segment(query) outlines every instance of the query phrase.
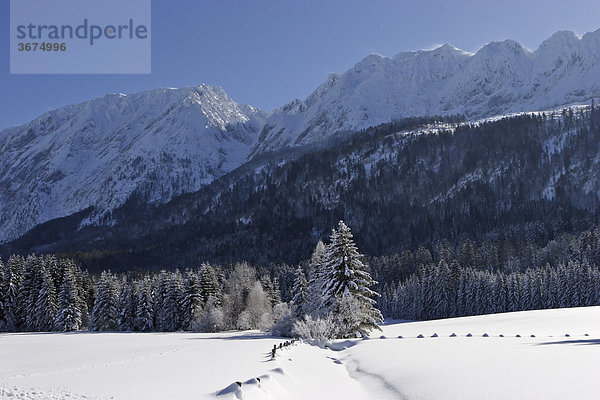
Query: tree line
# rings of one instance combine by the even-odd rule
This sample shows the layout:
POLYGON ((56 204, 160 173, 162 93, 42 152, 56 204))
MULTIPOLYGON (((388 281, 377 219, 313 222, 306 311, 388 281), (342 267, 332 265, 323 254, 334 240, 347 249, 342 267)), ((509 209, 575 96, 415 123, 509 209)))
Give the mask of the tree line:
POLYGON ((225 266, 202 263, 199 267, 155 272, 130 271, 118 275, 107 270, 95 275, 83 270, 72 260, 51 255, 12 256, 5 262, 0 261, 0 331, 63 331, 86 330, 111 331, 192 331, 211 332, 234 329, 259 329, 287 336, 295 335, 319 340, 365 334, 378 326, 384 317, 421 320, 535 309, 600 305, 600 228, 584 231, 576 235, 565 234, 539 247, 530 242, 514 244, 508 241, 476 243, 469 240, 453 245, 447 241, 438 242, 431 249, 420 246, 416 251, 406 250, 393 256, 367 257, 359 252, 349 227, 341 220, 329 236, 329 243, 318 242, 310 258, 295 266, 280 264, 268 268, 241 263, 225 266))
POLYGON ((278 284, 267 277, 257 277, 256 269, 245 263, 234 264, 227 274, 225 268, 204 263, 200 268, 139 274, 116 274, 106 271, 93 275, 81 270, 72 260, 51 255, 37 256, 31 255, 27 257, 11 256, 5 264, 0 259, 0 329, 7 331, 67 331, 84 330, 109 331, 164 331, 195 330, 208 332, 230 329, 268 329, 279 314, 285 314, 288 305, 281 302, 278 284))
POLYGON ((472 268, 464 268, 455 259, 450 265, 445 261, 420 267, 418 272, 399 284, 386 286, 378 305, 386 317, 414 320, 425 320, 529 310, 600 305, 600 268, 587 262, 571 261, 567 263, 561 263, 555 267, 548 265, 544 267, 511 273, 476 270, 472 268))
POLYGON ((106 331, 191 331, 212 332, 234 329, 259 329, 283 335, 312 336, 313 316, 319 325, 325 320, 328 328, 327 338, 365 334, 382 322, 381 314, 374 306, 376 293, 369 288, 376 283, 371 278, 353 241, 350 230, 342 221, 332 232, 330 242, 326 247, 321 241, 313 257, 310 284, 299 266, 295 273, 289 301, 282 300, 278 280, 266 275, 259 276, 255 268, 246 263, 237 263, 229 268, 203 263, 200 268, 170 271, 116 274, 106 271, 94 276, 83 270, 71 260, 50 255, 24 257, 12 255, 5 264, 0 259, 0 331, 70 331, 83 330, 106 331))

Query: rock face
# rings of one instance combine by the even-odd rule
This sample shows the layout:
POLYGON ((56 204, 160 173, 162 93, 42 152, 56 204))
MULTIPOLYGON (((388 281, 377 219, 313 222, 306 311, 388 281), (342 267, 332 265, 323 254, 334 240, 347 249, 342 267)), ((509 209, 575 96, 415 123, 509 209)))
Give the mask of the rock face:
POLYGON ((235 104, 221 88, 202 85, 194 88, 170 89, 158 89, 132 95, 113 94, 46 113, 30 123, 0 131, 0 242, 18 237, 37 224, 93 206, 95 210, 90 219, 109 218, 107 213, 122 204, 134 193, 147 202, 165 202, 177 195, 194 190, 242 164, 256 138, 256 134, 263 122, 264 113, 250 106, 235 104))
POLYGON ((463 114, 471 119, 513 112, 537 110, 586 101, 600 96, 600 29, 580 38, 571 32, 558 32, 544 42, 533 52, 523 48, 519 43, 510 40, 490 43, 473 55, 445 44, 435 50, 401 53, 392 58, 370 55, 343 74, 333 74, 304 101, 296 100, 277 110, 269 117, 251 154, 276 151, 282 148, 319 143, 337 131, 350 131, 376 125, 393 119, 413 116, 463 114))

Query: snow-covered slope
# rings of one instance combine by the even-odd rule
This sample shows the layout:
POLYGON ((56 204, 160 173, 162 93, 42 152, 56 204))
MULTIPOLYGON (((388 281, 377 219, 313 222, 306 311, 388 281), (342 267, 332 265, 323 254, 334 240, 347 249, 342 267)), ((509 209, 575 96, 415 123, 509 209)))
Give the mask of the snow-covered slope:
POLYGON ((514 41, 493 42, 483 47, 474 55, 445 44, 435 50, 401 53, 392 58, 370 55, 343 74, 333 74, 305 100, 296 100, 277 110, 269 117, 252 151, 252 155, 287 147, 318 143, 336 132, 360 129, 397 119, 411 116, 465 114, 471 119, 512 112, 541 110, 586 101, 600 96, 600 29, 580 38, 571 32, 558 32, 542 43, 536 51, 529 51, 514 41))
POLYGON ((197 190, 202 185, 240 165, 253 144, 264 117, 264 113, 250 106, 240 105, 231 100, 221 88, 202 85, 198 87, 177 89, 158 89, 131 95, 113 94, 46 113, 28 124, 0 131, 0 242, 18 237, 37 224, 94 206, 96 218, 122 204, 132 193, 137 192, 148 202, 164 202, 176 195, 197 190))
POLYGON ((385 326, 368 340, 340 340, 332 346, 336 351, 299 344, 278 351, 275 360, 270 360, 269 349, 283 340, 256 332, 233 332, 210 334, 186 333, 106 333, 0 334, 0 399, 44 400, 49 399, 162 399, 303 399, 449 399, 472 400, 491 399, 597 399, 600 387, 597 377, 600 372, 600 307, 531 311, 411 323, 396 323, 385 326))
POLYGON ((600 96, 600 33, 599 29, 580 38, 570 32, 558 32, 532 52, 511 41, 487 44, 474 55, 445 44, 435 50, 403 53, 392 58, 370 55, 343 74, 333 74, 304 101, 296 100, 268 115, 250 106, 236 104, 219 88, 202 85, 195 88, 159 89, 127 96, 116 94, 51 111, 25 125, 0 131, 0 243, 15 239, 38 224, 91 207, 96 208, 89 221, 111 223, 110 212, 136 193, 143 202, 166 202, 176 195, 194 191, 258 154, 295 146, 321 144, 337 132, 352 131, 407 116, 464 113, 471 119, 522 111, 550 109, 562 105, 587 102, 600 96))

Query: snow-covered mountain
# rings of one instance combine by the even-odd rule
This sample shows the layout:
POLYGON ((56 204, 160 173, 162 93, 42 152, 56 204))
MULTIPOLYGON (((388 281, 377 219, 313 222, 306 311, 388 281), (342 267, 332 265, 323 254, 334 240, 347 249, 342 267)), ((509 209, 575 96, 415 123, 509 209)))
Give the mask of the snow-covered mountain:
POLYGON ((130 95, 115 94, 48 112, 28 124, 0 131, 0 243, 19 237, 35 225, 94 206, 94 211, 86 221, 112 223, 110 212, 134 195, 145 202, 163 203, 180 194, 194 191, 259 154, 296 146, 321 144, 337 132, 353 131, 409 116, 465 114, 471 119, 521 111, 550 109, 600 97, 600 34, 600 30, 579 37, 571 32, 557 32, 532 52, 513 41, 490 43, 473 54, 445 45, 434 50, 402 53, 392 58, 370 55, 343 74, 333 74, 305 100, 296 100, 268 114, 250 106, 236 104, 219 88, 203 85, 193 88, 161 89, 130 95))
POLYGON ((360 129, 397 119, 411 116, 465 114, 471 119, 512 112, 540 110, 586 101, 600 96, 600 30, 579 37, 571 32, 558 32, 545 41, 534 51, 529 51, 513 40, 489 43, 474 54, 463 51, 446 44, 434 50, 401 53, 392 58, 370 55, 343 74, 333 74, 305 100, 295 100, 277 110, 268 118, 251 155, 283 148, 318 143, 336 132, 360 129))
POLYGON ((264 112, 250 106, 236 104, 221 88, 202 85, 198 87, 175 89, 158 89, 131 95, 113 94, 46 113, 28 124, 0 131, 0 242, 18 237, 37 224, 94 206, 95 211, 91 218, 99 218, 124 202, 135 192, 148 202, 164 202, 179 194, 194 191, 207 183, 240 165, 246 157, 264 120, 264 112))

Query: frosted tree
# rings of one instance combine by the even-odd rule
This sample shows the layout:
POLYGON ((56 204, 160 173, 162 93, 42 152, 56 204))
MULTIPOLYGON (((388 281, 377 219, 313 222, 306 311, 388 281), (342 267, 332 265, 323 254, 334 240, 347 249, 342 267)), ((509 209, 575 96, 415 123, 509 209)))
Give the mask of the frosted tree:
POLYGON ((324 305, 328 311, 333 313, 348 321, 353 321, 352 326, 346 325, 342 335, 347 336, 357 334, 366 335, 371 329, 379 329, 378 324, 384 321, 379 310, 374 307, 376 301, 372 298, 379 295, 370 289, 376 282, 371 277, 362 261, 363 257, 359 252, 352 238, 353 236, 350 229, 344 222, 340 221, 337 228, 332 230, 331 241, 326 248, 323 264, 323 293, 324 305), (343 312, 350 312, 354 315, 344 315, 343 312), (358 313, 358 317, 354 314, 358 313))
POLYGON ((434 294, 434 302, 432 311, 433 311, 434 318, 444 318, 448 316, 453 307, 451 304, 450 281, 451 271, 446 261, 440 261, 434 268, 433 280, 434 294))
POLYGON ((52 331, 54 328, 54 324, 57 311, 57 301, 54 283, 49 269, 44 264, 40 272, 41 282, 41 286, 39 290, 35 306, 35 329, 39 331, 52 331))
POLYGON ((295 319, 288 304, 284 302, 285 303, 280 303, 273 307, 272 318, 274 323, 271 329, 271 334, 278 336, 292 336, 292 330, 295 319))
POLYGON ((586 280, 585 297, 585 306, 591 306, 598 305, 600 302, 600 272, 594 268, 586 261, 585 270, 586 280))
POLYGON ((308 284, 302 268, 299 265, 295 272, 295 277, 293 287, 293 292, 294 296, 292 300, 292 304, 294 307, 294 312, 297 317, 301 317, 306 314, 304 310, 308 299, 308 284))
POLYGON ((152 331, 154 328, 154 303, 152 291, 152 282, 150 278, 144 278, 138 285, 137 295, 136 314, 134 322, 134 329, 138 331, 152 331))
POLYGON ((22 257, 13 255, 8 260, 5 267, 4 282, 4 290, 5 302, 4 307, 5 329, 8 331, 16 331, 19 327, 18 308, 19 310, 19 298, 18 294, 24 268, 24 260, 22 257))
POLYGON ((211 296, 217 306, 220 305, 222 299, 222 295, 218 278, 217 273, 214 267, 207 263, 203 263, 201 267, 200 294, 201 300, 203 305, 206 304, 211 296))
POLYGON ((225 320, 225 315, 221 307, 217 305, 216 297, 210 296, 204 306, 199 318, 193 323, 193 329, 203 332, 215 332, 226 329, 225 320))
POLYGON ((309 314, 315 316, 321 315, 322 296, 323 280, 323 263, 325 252, 325 246, 323 242, 319 240, 311 256, 309 264, 309 278, 307 288, 307 297, 303 307, 304 314, 309 314))
POLYGON ((265 293, 267 296, 272 306, 276 306, 275 305, 281 302, 281 298, 278 278, 276 276, 273 280, 269 275, 266 275, 261 278, 261 284, 265 293))
POLYGON ((118 306, 119 294, 118 285, 115 277, 108 272, 102 271, 97 287, 97 293, 92 314, 92 329, 98 331, 113 331, 118 329, 118 306))
POLYGON ((5 297, 6 297, 5 290, 6 292, 5 271, 5 266, 0 258, 0 331, 4 331, 6 322, 5 315, 5 306, 6 302, 5 297))
POLYGON ((163 331, 175 331, 181 328, 181 300, 183 292, 183 280, 179 270, 171 274, 165 274, 165 278, 159 284, 160 286, 159 291, 163 294, 161 303, 157 313, 157 328, 163 331))
POLYGON ((266 330, 270 329, 272 325, 271 308, 271 303, 260 282, 259 281, 255 281, 250 290, 247 297, 245 309, 240 314, 236 323, 236 327, 243 330, 250 329, 254 329, 258 328, 262 330, 266 330))
POLYGON ((90 309, 93 309, 93 303, 95 299, 95 288, 96 286, 91 277, 86 273, 82 272, 80 268, 70 259, 67 259, 62 261, 66 269, 70 269, 72 271, 75 281, 77 305, 81 316, 81 325, 80 329, 89 329, 91 326, 91 322, 90 309))
POLYGON ((185 273, 185 278, 184 289, 181 302, 182 316, 181 327, 185 330, 192 330, 192 323, 195 316, 199 316, 202 306, 202 299, 200 282, 197 271, 187 270, 185 273))
POLYGON ((246 308, 249 294, 257 280, 255 270, 246 263, 237 263, 227 279, 225 294, 223 301, 223 310, 227 313, 226 318, 226 323, 229 327, 233 328, 237 326, 240 319, 240 315, 246 308))
POLYGON ((76 281, 73 269, 66 267, 63 273, 63 277, 58 296, 58 304, 55 322, 55 329, 62 331, 75 331, 82 328, 82 312, 79 306, 78 307, 79 301, 77 293, 76 281))
POLYGON ((118 306, 119 310, 118 327, 119 331, 134 331, 134 321, 136 314, 136 303, 132 283, 127 281, 127 279, 123 279, 119 296, 118 306))
POLYGON ((41 266, 41 261, 36 255, 29 255, 25 260, 22 278, 18 291, 18 300, 17 315, 20 329, 26 331, 34 331, 36 328, 35 311, 35 307, 41 284, 41 280, 39 273, 41 266))

